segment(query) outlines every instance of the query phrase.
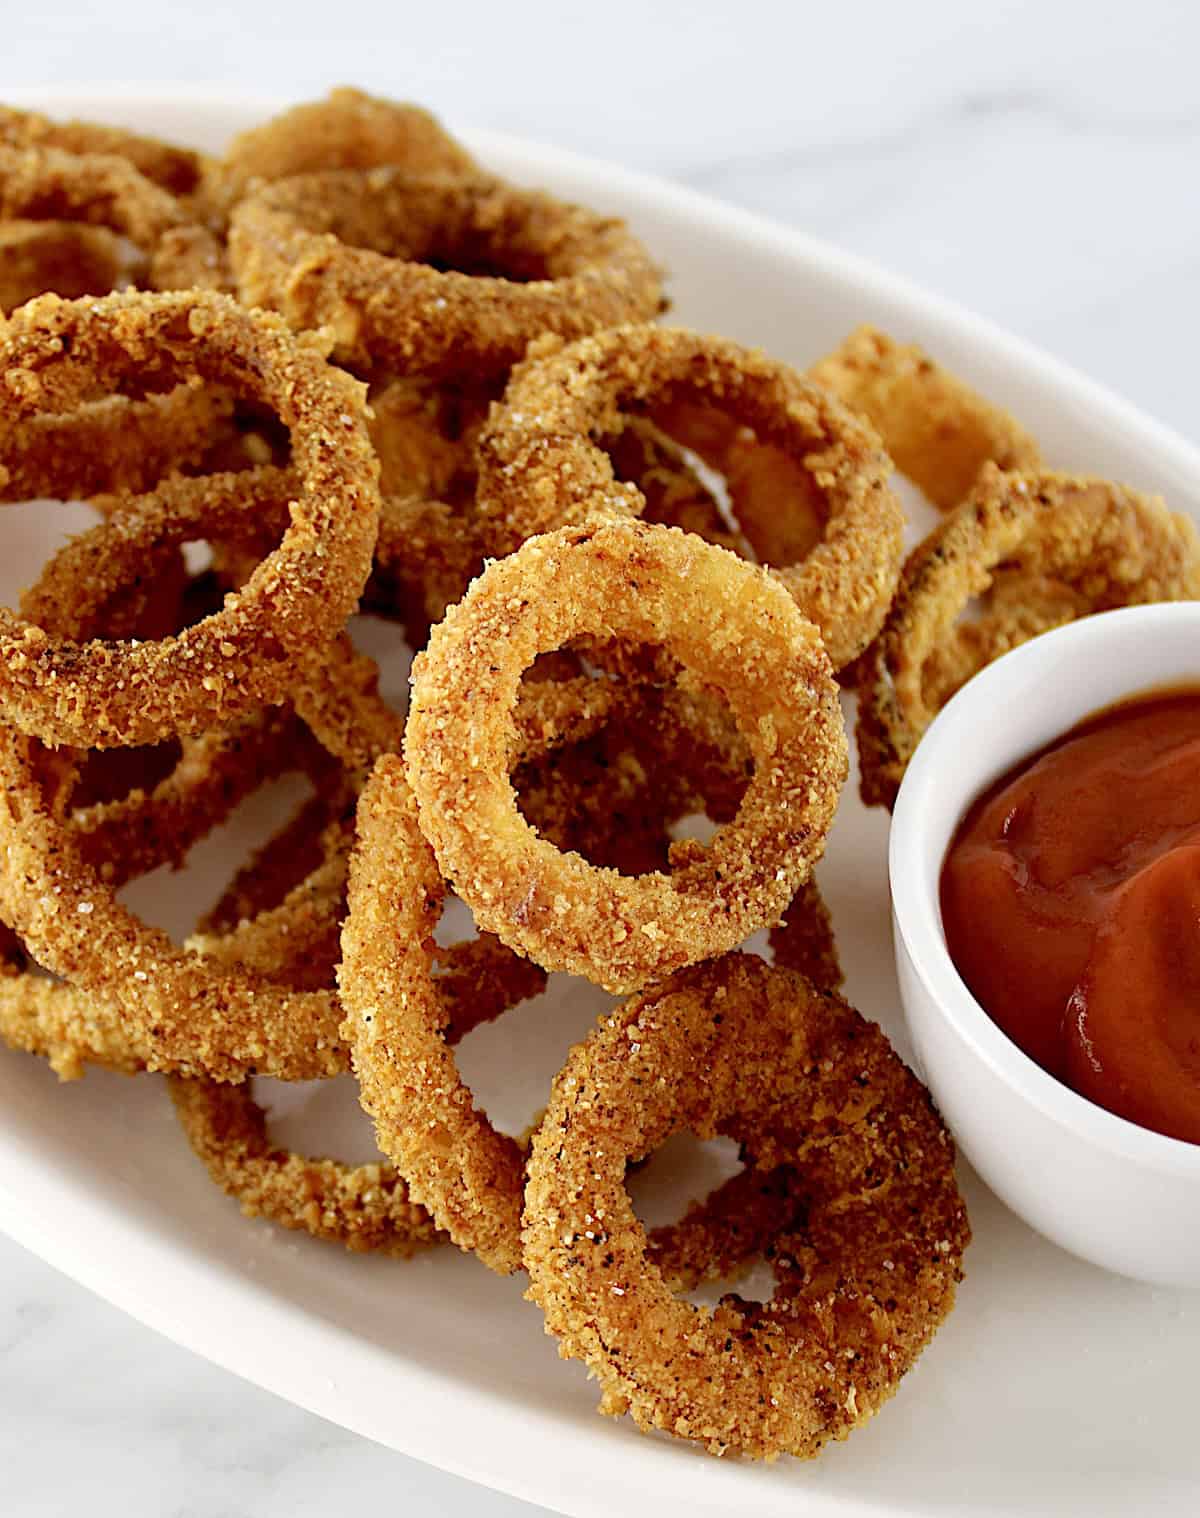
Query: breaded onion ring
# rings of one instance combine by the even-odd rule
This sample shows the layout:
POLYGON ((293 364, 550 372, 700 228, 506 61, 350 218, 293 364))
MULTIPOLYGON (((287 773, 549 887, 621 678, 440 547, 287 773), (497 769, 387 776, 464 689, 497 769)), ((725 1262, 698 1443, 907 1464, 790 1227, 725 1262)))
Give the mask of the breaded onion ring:
POLYGON ((440 1236, 427 1211, 410 1201, 406 1183, 391 1165, 384 1163, 350 1165, 324 1158, 309 1158, 271 1144, 266 1114, 245 1085, 230 1086, 202 1080, 168 1077, 168 1089, 187 1139, 217 1185, 239 1202, 243 1214, 339 1244, 354 1252, 381 1251, 398 1258, 409 1258, 418 1250, 438 1242, 440 1236))
MULTIPOLYGON (((292 436, 294 478, 282 499, 288 518, 281 542, 222 609, 172 638, 140 644, 64 642, 6 612, 0 615, 0 704, 7 720, 47 741, 90 747, 144 742, 229 722, 259 703, 285 697, 299 655, 333 637, 354 607, 368 575, 378 522, 377 465, 367 437, 361 387, 289 336, 278 320, 244 310, 224 298, 196 292, 180 295, 123 295, 72 304, 48 296, 19 310, 0 333, 0 386, 11 414, 28 415, 70 407, 100 371, 122 380, 173 382, 194 372, 274 406, 292 436)), ((228 515, 251 511, 248 477, 239 475, 175 481, 119 516, 127 544, 144 543, 148 520, 157 518, 158 543, 208 535, 220 502, 228 515)), ((77 539, 70 552, 81 563, 101 540, 117 579, 126 573, 115 532, 99 540, 77 539)))
POLYGON ((899 590, 882 633, 861 664, 857 733, 863 802, 891 807, 910 759, 931 720, 962 684, 993 659, 1037 634, 1080 617, 1126 605, 1200 597, 1200 537, 1191 518, 1169 512, 1161 500, 1103 480, 1055 473, 1013 474, 986 465, 972 493, 914 549, 905 566, 899 590), (978 618, 957 621, 974 597, 983 598, 978 618))
POLYGON ((877 329, 864 324, 807 371, 810 379, 837 394, 851 409, 868 417, 900 471, 913 481, 933 504, 945 510, 956 506, 971 488, 985 463, 991 462, 1004 471, 1039 469, 1042 459, 1037 441, 1007 412, 985 399, 917 347, 901 345, 877 329))
POLYGON ((0 144, 16 148, 49 148, 77 155, 106 155, 125 159, 145 178, 177 197, 191 195, 199 188, 210 160, 199 152, 108 125, 81 121, 55 122, 35 112, 0 105, 0 144))
POLYGON ((186 382, 165 393, 134 400, 121 395, 90 401, 68 412, 35 416, 8 432, 0 427, 0 500, 19 501, 46 498, 62 500, 86 499, 111 491, 147 491, 172 470, 189 470, 203 462, 226 427, 232 412, 232 399, 219 389, 186 382))
MULTIPOLYGON (((441 1238, 428 1214, 411 1201, 406 1184, 390 1164, 355 1166, 327 1159, 316 1160, 270 1145, 264 1112, 255 1102, 248 1083, 228 1088, 209 1081, 172 1079, 174 1099, 189 1140, 216 1183, 247 1213, 357 1250, 381 1250, 401 1257, 441 1238)), ((330 802, 318 793, 239 876, 205 923, 206 934, 192 940, 193 946, 228 949, 266 975, 294 984, 333 984, 347 851, 329 847, 340 821, 328 825, 330 802), (274 939, 262 927, 291 910, 287 933, 274 939), (334 888, 331 900, 312 900, 322 876, 334 888), (308 918, 296 915, 297 883, 308 918), (208 937, 224 917, 225 937, 208 937)), ((438 969, 437 990, 447 1021, 446 1036, 452 1041, 544 988, 544 974, 488 936, 431 950, 438 969)), ((353 825, 353 808, 343 820, 353 825)))
MULTIPOLYGON (((395 380, 371 395, 371 436, 380 457, 383 504, 374 567, 363 605, 381 615, 401 618, 413 647, 424 646, 429 630, 462 595, 484 565, 486 541, 475 507, 475 444, 488 410, 487 391, 462 391, 410 380, 395 380)), ((616 437, 602 440, 620 478, 634 483, 646 498, 643 519, 692 530, 707 540, 745 554, 746 546, 726 522, 713 495, 677 447, 647 421, 630 417, 616 437)))
MULTIPOLYGON (((113 889, 162 864, 180 865, 188 850, 260 783, 262 770, 295 753, 299 724, 283 713, 271 712, 243 720, 235 730, 183 740, 173 764, 169 753, 164 773, 159 750, 118 749, 92 752, 83 768, 69 749, 54 753, 55 791, 85 859, 113 889), (134 785, 111 799, 87 799, 92 780, 133 778, 134 785), (96 757, 123 761, 118 776, 95 776, 96 757)), ((132 1073, 144 1067, 137 1040, 131 1040, 119 1008, 27 970, 24 947, 7 928, 2 931, 6 946, 0 966, 0 1034, 10 1046, 45 1057, 63 1080, 78 1078, 89 1062, 132 1073)), ((60 636, 114 629, 111 607, 105 607, 98 622, 83 603, 54 599, 46 608, 47 622, 60 636)), ((129 629, 136 635, 148 635, 145 615, 129 629)), ((159 615, 153 598, 147 604, 149 617, 159 615)), ((39 586, 26 594, 36 601, 39 586)))
POLYGON ((420 176, 389 168, 307 174, 264 187, 240 203, 232 217, 229 248, 240 296, 246 303, 278 309, 296 329, 331 328, 336 360, 365 368, 383 366, 409 376, 421 374, 486 378, 516 362, 532 339, 547 331, 569 337, 654 314, 660 303, 660 279, 644 250, 622 222, 486 176, 420 176))
MULTIPOLYGON (((460 1247, 474 1249, 490 1267, 504 1273, 518 1268, 523 1146, 495 1129, 462 1082, 450 1046, 465 1030, 463 996, 447 997, 455 983, 450 972, 434 976, 432 938, 446 889, 420 828, 403 764, 392 757, 381 760, 359 803, 340 981, 364 1107, 375 1119, 378 1141, 460 1247)), ((681 686, 667 691, 641 688, 617 703, 589 701, 584 693, 566 742, 554 743, 565 728, 525 723, 512 774, 530 822, 557 847, 577 847, 589 858, 623 870, 655 868, 667 862, 670 823, 689 812, 734 813, 748 777, 745 748, 732 722, 713 714, 713 703, 681 686), (589 732, 587 718, 598 716, 601 724, 589 732)), ((537 711, 540 696, 581 685, 581 681, 525 683, 522 702, 537 711)), ((512 985, 503 1004, 511 1005, 533 989, 512 985)), ((599 677, 583 682, 602 692, 621 688, 599 677)), ((514 957, 506 968, 510 979, 524 962, 514 957)))
POLYGON ((115 156, 70 154, 54 148, 17 149, 0 144, 0 220, 17 218, 39 221, 77 222, 110 229, 126 237, 148 254, 167 230, 186 221, 186 213, 174 197, 142 176, 127 160, 115 156))
POLYGON ((531 1291, 564 1355, 583 1359, 605 1389, 600 1409, 701 1443, 714 1453, 814 1456, 828 1439, 845 1437, 890 1395, 951 1307, 970 1228, 954 1177, 954 1147, 924 1091, 873 1024, 799 976, 738 954, 682 973, 609 1016, 568 1058, 530 1151, 523 1238, 531 1291), (651 1256, 625 1187, 625 1167, 683 1128, 705 1139, 723 1132, 741 1143, 748 1167, 779 1174, 781 1163, 793 1167, 793 1206, 773 1244, 778 1289, 766 1304, 728 1296, 712 1311, 676 1298, 651 1256))
MULTIPOLYGON (((67 1011, 56 1015, 55 1034, 118 1059, 122 1068, 144 1068, 237 1082, 259 1072, 285 1079, 309 1079, 338 1073, 347 1067, 347 1051, 340 1038, 341 1010, 331 989, 304 991, 219 953, 208 957, 181 949, 121 904, 79 834, 45 790, 40 745, 10 729, 0 728, 0 779, 9 799, 0 812, 0 841, 8 866, 0 876, 0 912, 41 964, 95 998, 84 1020, 74 1027, 67 1011)), ((373 689, 374 665, 341 638, 311 657, 300 669, 292 700, 306 725, 351 780, 400 739, 396 718, 373 689)), ((66 1064, 75 1058, 70 1048, 47 1051, 66 1064)), ((304 892, 280 910, 305 911, 304 892)), ((265 935, 278 929, 279 917, 258 929, 265 935)), ((292 748, 292 762, 304 762, 303 750, 292 748)))
POLYGON ((626 520, 571 528, 528 541, 516 554, 493 563, 434 632, 417 662, 404 748, 422 825, 448 878, 485 928, 547 968, 572 970, 613 989, 628 989, 741 942, 780 913, 819 857, 845 773, 846 755, 836 692, 819 636, 783 589, 758 569, 679 530, 626 520), (676 872, 630 878, 596 868, 538 838, 518 814, 506 764, 520 677, 537 656, 582 635, 666 646, 728 701, 757 765, 736 818, 705 847, 692 843, 675 847, 676 872))
POLYGON ((790 590, 802 612, 819 626, 836 670, 853 659, 878 631, 896 583, 901 560, 902 509, 887 484, 892 466, 870 427, 790 368, 731 342, 678 329, 644 326, 616 329, 558 348, 541 342, 512 376, 502 404, 494 409, 479 444, 479 507, 491 526, 495 549, 509 549, 526 536, 601 511, 639 514, 643 504, 637 489, 615 481, 610 459, 595 442, 619 428, 622 411, 651 410, 681 398, 722 407, 762 438, 783 448, 804 466, 824 500, 825 522, 822 540, 798 563, 774 566, 773 573, 790 590))
POLYGON ((317 171, 395 166, 412 173, 471 173, 477 167, 468 152, 424 108, 372 96, 352 87, 339 87, 322 100, 298 105, 234 137, 220 166, 232 201, 245 195, 253 180, 274 181, 317 171))
POLYGON ((249 972, 224 971, 176 947, 165 933, 144 923, 119 902, 112 887, 87 862, 70 828, 50 815, 40 794, 33 742, 8 729, 0 734, 0 770, 9 803, 0 813, 0 835, 8 860, 0 886, 0 910, 41 964, 96 999, 95 1015, 117 1021, 104 1037, 109 1045, 120 1035, 130 1064, 236 1081, 258 1071, 289 1079, 315 1078, 345 1069, 345 1052, 339 1040, 340 1010, 330 993, 299 993, 267 983, 249 972))

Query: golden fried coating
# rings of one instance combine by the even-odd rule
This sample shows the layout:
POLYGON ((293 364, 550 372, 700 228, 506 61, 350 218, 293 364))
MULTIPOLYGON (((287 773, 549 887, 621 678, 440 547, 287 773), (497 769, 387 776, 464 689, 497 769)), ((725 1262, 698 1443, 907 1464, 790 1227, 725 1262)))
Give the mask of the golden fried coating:
POLYGON ((246 1086, 168 1076, 168 1089, 187 1139, 216 1184, 239 1202, 243 1214, 342 1245, 354 1252, 380 1251, 403 1260, 439 1241, 439 1233, 424 1209, 411 1202, 405 1180, 385 1162, 352 1166, 332 1159, 307 1157, 271 1144, 266 1115, 246 1086))
MULTIPOLYGON (((0 332, 0 389, 13 420, 78 405, 100 369, 120 380, 174 382, 191 374, 244 390, 250 384, 292 432, 294 474, 263 471, 264 493, 276 492, 286 523, 279 545, 221 609, 171 638, 137 644, 65 642, 7 612, 0 616, 0 708, 7 720, 49 742, 102 746, 146 742, 228 722, 262 702, 283 699, 301 653, 333 638, 355 604, 369 572, 378 525, 377 463, 367 437, 362 389, 310 347, 295 341, 277 319, 244 310, 222 297, 195 292, 178 295, 116 295, 93 301, 64 302, 51 295, 20 309, 0 332)), ((181 542, 212 529, 214 516, 251 513, 246 475, 175 480, 152 501, 134 503, 70 546, 69 557, 94 577, 128 578, 128 555, 142 552, 147 539, 181 542)))
POLYGON ((166 392, 135 400, 119 394, 87 402, 66 412, 28 417, 18 429, 0 429, 0 500, 15 501, 44 497, 67 500, 90 498, 111 491, 147 492, 172 470, 188 471, 201 463, 228 426, 232 411, 232 397, 220 389, 186 382, 166 392))
POLYGON ((951 1306, 969 1233, 946 1130, 881 1033, 845 1004, 834 928, 814 878, 849 766, 836 676, 860 678, 863 788, 889 797, 930 714, 981 664, 1046 626, 1126 600, 1200 594, 1200 538, 1160 505, 1103 482, 984 467, 1041 468, 1023 429, 921 353, 864 328, 805 375, 729 340, 651 325, 664 309, 661 272, 624 222, 488 175, 427 111, 342 88, 238 136, 222 160, 123 130, 0 107, 0 501, 88 500, 99 520, 57 550, 0 625, 0 1038, 73 1080, 91 1066, 166 1079, 184 1135, 213 1181, 249 1215, 351 1250, 401 1258, 449 1241, 501 1274, 525 1268, 549 1330, 601 1380, 604 1409, 723 1453, 811 1455, 867 1418, 894 1389, 951 1306), (476 1103, 454 1056, 459 1039, 546 990, 551 969, 636 995, 572 1051, 533 1130, 509 1138, 476 1103), (135 912, 119 894, 137 876, 175 867, 253 791, 291 774, 306 794, 267 842, 244 858, 182 945, 135 912), (354 1074, 380 1153, 365 1166, 296 1152, 275 1142, 259 1076, 306 1081, 354 1074), (664 1228, 641 1228, 624 1180, 674 1130, 733 1138, 745 1167, 664 1228), (357 609, 401 624, 415 655, 408 713, 385 701, 357 609), (910 560, 897 602, 903 521, 888 452, 943 507, 974 491, 910 560), (679 1294, 739 1275, 761 1258, 777 1278, 772 1299, 695 1307, 679 1294), (475 913, 477 935, 445 944, 451 890, 475 913), (730 951, 762 931, 766 959, 730 951))
POLYGON ((531 1291, 564 1355, 582 1359, 603 1385, 601 1409, 700 1443, 714 1453, 734 1452, 769 1459, 784 1452, 811 1458, 829 1438, 844 1438, 892 1393, 951 1307, 970 1230, 954 1177, 954 1147, 923 1089, 880 1033, 839 998, 749 956, 735 955, 683 972, 607 1017, 567 1059, 530 1152, 523 1235, 531 1291), (769 1207, 777 1222, 771 1256, 778 1288, 765 1304, 727 1296, 712 1310, 678 1299, 654 1261, 624 1185, 626 1167, 681 1129, 706 1139, 724 1133, 741 1144, 748 1169, 787 1180, 788 1207, 769 1207))
POLYGON ((301 104, 233 138, 221 165, 227 196, 233 201, 245 196, 254 181, 274 181, 318 171, 395 166, 412 173, 471 173, 477 167, 465 148, 446 132, 429 112, 417 106, 374 97, 351 87, 340 87, 323 100, 301 104))
POLYGON ((1191 519, 1168 511, 1162 501, 1100 479, 1049 473, 1006 473, 987 465, 968 498, 933 529, 909 557, 885 628, 861 665, 857 732, 863 801, 891 808, 909 760, 935 714, 968 678, 1001 654, 1053 626, 1124 605, 1200 597, 1200 537, 1191 519), (959 620, 974 598, 979 600, 977 615, 959 620))
POLYGON ((819 626, 835 670, 852 660, 878 631, 895 587, 902 557, 903 510, 887 483, 892 466, 870 427, 858 422, 845 407, 783 364, 729 341, 680 329, 644 326, 619 328, 563 346, 542 340, 514 372, 502 404, 494 409, 479 444, 479 503, 496 550, 511 550, 523 537, 602 512, 618 516, 641 514, 644 499, 634 486, 615 480, 611 460, 596 441, 619 430, 623 411, 654 410, 680 398, 723 408, 763 439, 786 450, 811 478, 824 506, 821 540, 796 562, 772 565, 773 573, 789 590, 803 614, 819 626))
POLYGON ((911 479, 934 504, 945 510, 956 506, 971 488, 984 465, 990 462, 1003 470, 1037 470, 1042 463, 1038 443, 1010 414, 985 399, 917 347, 901 345, 876 328, 864 325, 807 371, 809 378, 837 394, 850 408, 865 415, 876 428, 899 470, 911 479))
POLYGON ((17 220, 0 221, 0 315, 40 295, 51 291, 67 298, 108 293, 137 272, 137 262, 129 257, 119 238, 105 228, 69 222, 17 220))
POLYGON ((0 144, 14 148, 48 148, 76 155, 102 155, 126 160, 141 176, 176 197, 193 195, 198 191, 210 160, 199 152, 107 125, 81 121, 55 122, 38 113, 0 105, 0 144))
POLYGON ((97 155, 80 156, 51 148, 14 148, 0 144, 0 218, 56 222, 75 222, 108 229, 125 236, 146 253, 151 254, 166 231, 187 221, 187 213, 176 198, 139 174, 125 158, 97 155))
POLYGON ((416 663, 404 751, 424 830, 443 869, 483 926, 545 967, 582 973, 611 989, 627 989, 739 943, 778 916, 819 857, 845 773, 845 748, 835 686, 817 630, 800 616, 787 592, 763 572, 687 533, 625 519, 530 538, 516 554, 494 562, 434 632, 416 663), (614 637, 667 648, 727 700, 754 758, 755 771, 737 814, 707 845, 679 844, 673 852, 676 870, 631 878, 594 867, 538 838, 517 812, 506 765, 520 675, 538 656, 581 636, 614 637))
POLYGON ((379 366, 407 375, 485 378, 504 372, 539 334, 550 331, 568 337, 652 315, 660 304, 660 276, 624 223, 487 176, 421 176, 390 168, 313 173, 261 187, 237 206, 231 224, 230 254, 242 300, 281 311, 296 329, 330 328, 334 335, 336 360, 366 369, 379 366))

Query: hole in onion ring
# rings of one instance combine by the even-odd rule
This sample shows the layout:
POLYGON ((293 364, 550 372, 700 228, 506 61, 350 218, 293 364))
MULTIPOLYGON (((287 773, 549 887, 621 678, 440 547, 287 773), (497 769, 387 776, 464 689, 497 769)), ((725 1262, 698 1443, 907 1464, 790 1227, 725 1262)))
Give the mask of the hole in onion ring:
POLYGON ((266 1077, 255 1077, 252 1087, 254 1098, 268 1112, 270 1137, 275 1144, 302 1154, 317 1154, 352 1165, 382 1162, 371 1127, 359 1102, 355 1079, 348 1074, 317 1081, 285 1082, 266 1077))
POLYGON ((317 793, 306 775, 290 773, 265 782, 241 802, 224 822, 218 825, 190 851, 184 867, 176 871, 165 865, 128 883, 117 897, 148 923, 165 929, 176 943, 183 943, 196 930, 195 907, 196 899, 215 901, 229 882, 229 859, 243 860, 267 842, 305 800, 317 793))
POLYGON ((613 1006, 613 999, 595 986, 579 978, 557 975, 549 977, 545 991, 491 1021, 476 1027, 458 1042, 455 1053, 459 1070, 474 1099, 496 1129, 519 1140, 538 1121, 554 1076, 572 1046, 588 1035, 598 1016, 613 1006))

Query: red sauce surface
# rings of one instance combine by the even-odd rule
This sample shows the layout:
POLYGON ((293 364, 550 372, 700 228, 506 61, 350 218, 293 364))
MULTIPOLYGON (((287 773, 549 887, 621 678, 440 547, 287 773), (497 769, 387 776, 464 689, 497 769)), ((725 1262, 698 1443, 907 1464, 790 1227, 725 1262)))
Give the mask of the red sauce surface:
POLYGON ((1147 1128, 1200 1144, 1200 687, 1143 698, 1098 714, 1013 771, 972 804, 947 851, 940 882, 943 923, 950 955, 976 999, 1007 1034, 1045 1069, 1098 1104, 1147 1128))

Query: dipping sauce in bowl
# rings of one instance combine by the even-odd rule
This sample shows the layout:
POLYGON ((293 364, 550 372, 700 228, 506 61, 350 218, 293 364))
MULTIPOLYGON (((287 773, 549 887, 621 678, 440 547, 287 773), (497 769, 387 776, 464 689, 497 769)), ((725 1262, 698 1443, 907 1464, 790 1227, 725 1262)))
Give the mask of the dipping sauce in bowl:
POLYGON ((1094 1102, 1146 1128, 1200 1145, 1200 686, 1139 697, 1097 714, 1012 770, 973 803, 956 831, 943 861, 939 887, 946 945, 961 977, 989 1016, 1043 1068, 1094 1102))

